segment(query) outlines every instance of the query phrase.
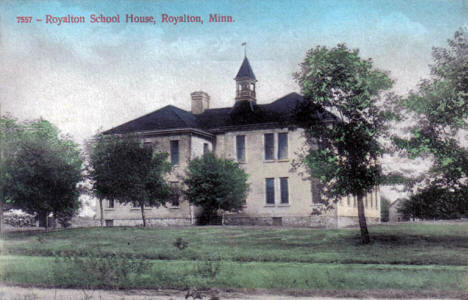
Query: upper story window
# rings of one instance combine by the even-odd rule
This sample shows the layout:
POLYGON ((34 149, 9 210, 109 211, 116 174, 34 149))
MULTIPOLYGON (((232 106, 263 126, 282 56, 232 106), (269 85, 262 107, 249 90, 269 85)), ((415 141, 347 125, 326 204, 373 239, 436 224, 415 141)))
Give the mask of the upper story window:
POLYGON ((236 157, 238 162, 245 162, 245 135, 237 135, 236 138, 236 157))
POLYGON ((264 134, 264 144, 265 160, 273 160, 274 158, 274 134, 272 133, 266 133, 268 134, 264 134))
POLYGON ((266 178, 265 182, 266 194, 266 204, 274 204, 275 202, 275 191, 274 182, 274 178, 266 178))
POLYGON ((171 162, 174 166, 175 165, 179 164, 179 141, 177 140, 172 140, 174 141, 170 141, 170 150, 171 162))
POLYGON ((288 157, 288 133, 278 133, 278 159, 287 159, 288 157))
POLYGON ((205 154, 209 152, 209 144, 207 143, 203 143, 203 154, 205 154))

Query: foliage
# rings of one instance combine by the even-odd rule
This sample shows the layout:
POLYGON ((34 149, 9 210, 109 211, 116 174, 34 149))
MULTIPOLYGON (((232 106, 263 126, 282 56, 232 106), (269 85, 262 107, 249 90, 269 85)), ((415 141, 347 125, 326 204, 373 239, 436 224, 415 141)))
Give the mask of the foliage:
MULTIPOLYGON (((297 107, 296 120, 300 126, 305 128, 309 148, 303 162, 311 171, 312 175, 322 182, 326 193, 329 199, 337 201, 341 197, 349 194, 356 195, 358 199, 358 209, 363 241, 365 244, 369 241, 361 197, 382 181, 382 173, 378 158, 383 154, 384 149, 379 140, 387 128, 386 122, 393 117, 392 113, 385 110, 388 105, 377 102, 381 100, 381 94, 392 86, 392 82, 386 73, 373 68, 371 59, 365 60, 360 58, 358 50, 350 50, 343 43, 334 48, 317 47, 308 51, 300 71, 295 77, 306 100, 297 107), (324 108, 335 113, 334 119, 324 108)), ((330 204, 328 200, 324 199, 325 203, 330 204)), ((388 97, 389 102, 394 98, 388 97)))
POLYGON ((105 198, 117 200, 122 203, 130 203, 141 208, 143 224, 143 226, 147 226, 144 214, 144 206, 154 206, 158 207, 166 203, 171 194, 171 190, 163 176, 171 170, 171 166, 167 159, 167 153, 155 152, 152 147, 144 147, 137 137, 133 136, 118 136, 98 135, 91 147, 90 151, 90 177, 93 181, 93 192, 101 199, 105 198))
POLYGON ((183 250, 188 247, 189 242, 180 237, 178 237, 173 244, 174 246, 175 247, 180 250, 183 250))
POLYGON ((29 213, 36 214, 43 218, 52 212, 56 218, 60 215, 72 216, 79 209, 79 194, 77 186, 82 179, 81 170, 82 162, 77 145, 68 136, 61 136, 57 128, 43 119, 23 124, 22 130, 17 132, 16 138, 17 142, 16 149, 7 156, 5 162, 6 176, 6 196, 13 202, 15 206, 24 210, 29 213))
POLYGON ((384 222, 388 222, 389 220, 389 209, 390 201, 386 198, 382 196, 380 200, 381 214, 381 221, 384 222))
POLYGON ((236 162, 216 157, 213 153, 205 153, 202 157, 192 160, 189 165, 185 182, 187 189, 185 192, 190 202, 203 208, 203 213, 210 219, 216 215, 217 210, 230 211, 237 211, 241 210, 248 193, 247 175, 239 166, 236 162))
POLYGON ((253 262, 280 262, 307 263, 366 264, 370 263, 396 265, 465 265, 468 260, 468 223, 446 224, 431 224, 418 223, 371 227, 374 234, 373 243, 368 247, 363 247, 359 242, 359 229, 334 229, 304 230, 304 228, 270 228, 216 227, 168 228, 146 229, 135 227, 91 228, 81 228, 64 230, 47 233, 41 232, 20 232, 4 233, 2 255, 53 256, 59 251, 72 252, 77 255, 84 256, 92 249, 99 248, 103 255, 111 255, 116 253, 130 257, 135 256, 146 259, 170 261, 200 261, 213 260, 213 253, 222 261, 253 262), (172 244, 179 236, 190 243, 189 248, 176 252, 172 244))
POLYGON ((73 253, 67 253, 63 252, 55 256, 55 263, 54 274, 55 280, 61 282, 64 287, 71 287, 80 286, 87 289, 102 288, 110 288, 117 289, 134 285, 140 278, 143 274, 147 273, 150 268, 150 264, 146 260, 133 257, 123 256, 116 253, 109 255, 104 255, 99 249, 96 251, 91 251, 82 255, 77 255, 73 253))
MULTIPOLYGON (((408 97, 402 103, 407 110, 407 114, 414 113, 417 117, 418 124, 411 128, 411 138, 395 138, 396 143, 410 158, 423 157, 428 157, 433 159, 432 168, 425 178, 417 195, 411 200, 412 204, 428 207, 436 203, 442 205, 441 199, 437 200, 430 195, 430 191, 436 192, 445 200, 451 202, 456 199, 463 200, 456 195, 467 193, 466 179, 468 174, 468 150, 461 137, 466 133, 468 114, 468 34, 465 30, 461 29, 455 33, 454 38, 448 41, 448 48, 433 48, 433 62, 431 66, 431 78, 421 81, 417 91, 412 91, 408 97), (454 199, 447 199, 448 195, 453 195, 454 199), (420 201, 428 201, 427 205, 420 201)), ((434 213, 439 216, 449 216, 448 212, 434 213)), ((446 204, 454 209, 460 205, 446 204)))
POLYGON ((455 190, 449 190, 445 188, 437 186, 429 186, 412 196, 407 200, 403 202, 399 210, 407 220, 408 218, 431 219, 454 219, 462 217, 468 217, 468 195, 465 189, 455 190))
MULTIPOLYGON (((72 286, 80 288, 98 286, 99 282, 90 282, 81 274, 74 278, 69 275, 54 276, 55 272, 74 272, 80 268, 63 266, 61 257, 59 264, 54 263, 54 252, 44 253, 45 248, 71 252, 64 256, 76 256, 86 260, 91 249, 101 248, 100 253, 93 251, 93 256, 107 259, 117 265, 121 258, 143 260, 152 268, 137 273, 130 272, 128 281, 120 281, 119 288, 210 288, 317 289, 340 290, 347 295, 358 290, 385 290, 382 295, 388 295, 388 291, 397 289, 438 293, 447 297, 449 290, 467 291, 466 266, 468 259, 468 223, 446 224, 434 224, 405 224, 373 227, 373 243, 365 247, 359 244, 359 231, 354 229, 335 229, 305 230, 301 228, 250 228, 228 227, 166 228, 150 229, 117 227, 111 228, 83 228, 49 232, 22 232, 6 233, 3 242, 5 251, 0 258, 0 281, 7 283, 19 283, 55 287, 72 286), (190 242, 190 249, 176 252, 171 244, 178 236, 190 242), (216 271, 213 253, 217 253, 221 266, 217 272, 207 271, 210 259, 216 271), (27 256, 19 256, 22 248, 31 251, 27 256), (38 236, 43 238, 43 243, 38 242, 38 236), (119 258, 110 258, 115 253, 119 258), (216 274, 212 279, 210 274, 216 274)), ((94 279, 100 275, 89 272, 85 274, 94 279)), ((106 288, 117 288, 115 282, 106 288)))

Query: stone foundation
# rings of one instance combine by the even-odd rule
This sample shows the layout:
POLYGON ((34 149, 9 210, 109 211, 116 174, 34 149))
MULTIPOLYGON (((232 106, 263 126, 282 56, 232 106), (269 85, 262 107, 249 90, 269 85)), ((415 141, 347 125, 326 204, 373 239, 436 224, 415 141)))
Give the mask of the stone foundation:
POLYGON ((283 226, 302 227, 325 228, 333 228, 337 227, 337 223, 335 218, 331 216, 308 216, 304 217, 294 216, 272 217, 255 217, 247 216, 229 215, 225 215, 224 220, 224 225, 240 225, 263 226, 283 226))
MULTIPOLYGON (((337 220, 337 227, 339 228, 352 227, 359 226, 359 220, 357 216, 339 216, 337 220)), ((380 224, 380 218, 368 217, 366 217, 366 221, 368 225, 376 224, 380 224)))
MULTIPOLYGON (((358 226, 358 217, 338 217, 326 215, 301 217, 297 216, 271 217, 256 217, 233 215, 225 215, 224 220, 224 225, 235 225, 266 226, 285 226, 300 227, 323 228, 341 228, 354 226, 358 226)), ((380 223, 380 218, 371 218, 366 218, 368 224, 376 224, 380 223)))
MULTIPOLYGON (((146 227, 169 226, 191 226, 193 221, 189 218, 147 218, 146 221, 146 227)), ((105 222, 106 226, 142 226, 143 224, 142 219, 106 219, 105 222)))

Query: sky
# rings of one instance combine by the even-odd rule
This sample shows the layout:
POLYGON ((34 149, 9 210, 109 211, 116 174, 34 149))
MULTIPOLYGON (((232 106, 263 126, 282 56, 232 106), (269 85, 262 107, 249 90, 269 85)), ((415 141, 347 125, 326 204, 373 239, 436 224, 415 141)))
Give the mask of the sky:
POLYGON ((167 0, 39 1, 4 0, 0 4, 0 102, 3 113, 9 113, 20 120, 43 118, 50 121, 80 144, 98 131, 108 129, 170 104, 190 111, 190 92, 203 90, 211 96, 211 107, 233 106, 235 91, 234 79, 244 55, 243 42, 247 42, 247 54, 257 79, 257 103, 267 103, 291 92, 300 92, 293 76, 308 49, 321 45, 332 47, 340 43, 359 49, 362 57, 372 58, 377 68, 390 71, 391 77, 395 80, 394 91, 402 95, 415 88, 420 79, 428 76, 432 47, 444 47, 457 29, 468 25, 468 0, 422 0, 316 1, 312 0, 278 1, 167 0), (162 14, 173 16, 189 15, 202 17, 204 23, 161 24, 162 14), (86 17, 85 24, 49 24, 45 22, 47 15, 61 17, 69 15, 86 17), (125 23, 125 14, 155 17, 156 24, 139 24, 125 23), (90 23, 91 14, 109 16, 120 15, 121 23, 102 24, 90 23), (234 18, 232 23, 208 23, 209 15, 215 13, 234 18), (32 23, 17 23, 18 16, 32 16, 32 23))

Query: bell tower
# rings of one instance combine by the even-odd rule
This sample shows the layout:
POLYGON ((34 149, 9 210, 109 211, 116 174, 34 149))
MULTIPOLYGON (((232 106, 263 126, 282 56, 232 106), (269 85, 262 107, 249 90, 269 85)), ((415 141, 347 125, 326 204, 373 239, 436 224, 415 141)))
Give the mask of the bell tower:
POLYGON ((236 95, 235 99, 236 103, 247 100, 251 102, 256 103, 256 94, 255 85, 257 81, 254 74, 249 62, 246 56, 245 56, 241 66, 235 78, 236 84, 236 95))

